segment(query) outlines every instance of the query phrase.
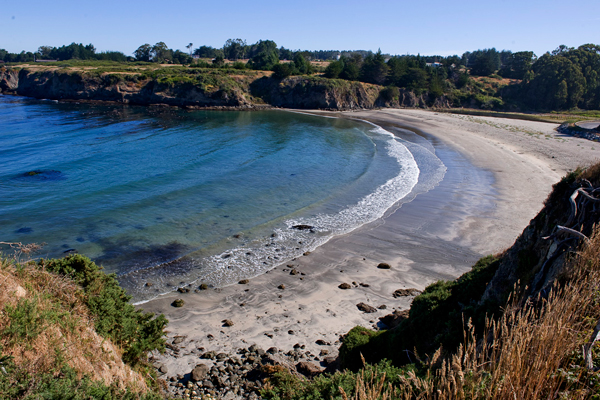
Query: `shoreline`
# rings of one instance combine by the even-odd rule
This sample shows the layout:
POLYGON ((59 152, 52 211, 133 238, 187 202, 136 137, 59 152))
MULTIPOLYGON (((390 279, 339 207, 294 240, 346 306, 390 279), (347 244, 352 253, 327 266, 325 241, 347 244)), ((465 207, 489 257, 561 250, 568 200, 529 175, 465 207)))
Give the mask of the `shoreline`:
POLYGON ((369 121, 399 136, 407 129, 431 144, 449 170, 437 186, 386 212, 385 216, 354 231, 334 238, 313 252, 241 284, 195 293, 174 293, 141 305, 145 311, 165 314, 169 321, 169 344, 176 335, 182 352, 169 350, 163 355, 155 355, 155 361, 166 367, 165 378, 189 373, 201 361, 199 357, 205 350, 235 354, 239 348, 255 344, 264 349, 275 347, 288 351, 299 344, 313 364, 325 366, 325 356, 336 356, 340 336, 354 326, 383 327, 378 319, 396 310, 409 309, 413 296, 393 297, 394 290, 413 288, 420 290, 437 279, 453 279, 465 272, 483 255, 500 252, 510 245, 540 209, 551 188, 566 172, 600 159, 600 150, 593 142, 561 134, 554 130, 558 124, 484 117, 459 116, 412 109, 344 112, 310 112, 315 114, 369 121), (361 301, 377 309, 372 313, 364 313, 356 308, 361 301), (176 297, 185 300, 183 308, 174 308, 170 304, 176 297), (390 263, 392 269, 377 269, 380 262, 390 263), (351 289, 338 289, 340 283, 347 283, 351 289), (234 324, 226 327, 225 320, 234 324))

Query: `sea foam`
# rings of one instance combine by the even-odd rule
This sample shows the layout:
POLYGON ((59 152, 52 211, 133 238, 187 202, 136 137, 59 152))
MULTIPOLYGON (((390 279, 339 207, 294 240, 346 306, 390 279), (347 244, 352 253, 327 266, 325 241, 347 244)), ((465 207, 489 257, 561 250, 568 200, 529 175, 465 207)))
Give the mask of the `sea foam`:
POLYGON ((383 216, 388 209, 409 194, 418 181, 420 171, 412 154, 404 144, 391 133, 375 125, 371 132, 375 135, 386 135, 385 143, 387 155, 395 159, 399 167, 398 174, 381 185, 373 192, 360 199, 357 203, 353 204, 334 214, 321 213, 311 217, 288 219, 278 228, 274 229, 274 235, 224 252, 201 260, 195 260, 202 264, 204 273, 196 280, 219 287, 235 283, 240 279, 254 277, 320 246, 336 236, 348 233, 383 216), (300 230, 292 228, 299 225, 313 226, 312 229, 300 230))

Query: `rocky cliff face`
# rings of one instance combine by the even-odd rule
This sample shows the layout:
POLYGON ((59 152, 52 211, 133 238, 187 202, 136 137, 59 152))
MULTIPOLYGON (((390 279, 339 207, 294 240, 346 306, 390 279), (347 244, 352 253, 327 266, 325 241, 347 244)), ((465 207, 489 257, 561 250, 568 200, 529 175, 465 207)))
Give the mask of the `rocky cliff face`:
MULTIPOLYGON (((17 94, 36 98, 96 101, 105 101, 139 105, 162 104, 181 107, 250 108, 258 106, 269 106, 308 109, 329 109, 336 110, 369 109, 380 107, 427 107, 427 99, 425 95, 417 96, 412 92, 401 89, 396 97, 387 100, 382 86, 342 80, 332 80, 316 76, 295 76, 280 80, 267 77, 240 77, 220 75, 210 75, 210 85, 180 76, 173 79, 154 78, 146 77, 142 74, 98 73, 82 71, 72 72, 60 69, 52 70, 20 69, 20 70, 1 68, 0 73, 0 92, 17 94)), ((448 102, 443 97, 434 101, 434 107, 449 107, 448 102)))
POLYGON ((10 70, 5 68, 0 68, 0 93, 5 92, 13 92, 17 90, 18 86, 18 72, 14 70, 10 70))
POLYGON ((276 85, 271 85, 271 89, 268 95, 269 103, 278 107, 314 109, 334 109, 338 110, 357 109, 370 109, 380 105, 379 99, 380 88, 374 85, 363 83, 338 80, 331 80, 315 77, 307 77, 295 76, 285 79, 276 85))
POLYGON ((0 74, 0 87, 3 91, 36 98, 100 101, 105 101, 145 105, 154 104, 164 104, 176 106, 225 107, 243 107, 251 104, 245 97, 243 92, 235 88, 230 91, 218 90, 202 90, 198 87, 184 84, 162 83, 153 79, 125 79, 118 75, 91 75, 75 72, 71 73, 56 71, 31 71, 23 69, 18 72, 8 70, 0 74))

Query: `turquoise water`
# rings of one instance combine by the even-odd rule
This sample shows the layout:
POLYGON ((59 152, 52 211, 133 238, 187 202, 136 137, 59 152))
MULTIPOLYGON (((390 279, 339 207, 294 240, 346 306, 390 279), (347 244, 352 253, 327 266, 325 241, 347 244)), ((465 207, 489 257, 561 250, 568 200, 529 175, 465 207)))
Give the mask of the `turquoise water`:
POLYGON ((66 104, 0 95, 0 242, 47 243, 39 256, 56 258, 73 249, 102 264, 108 272, 117 272, 121 283, 138 302, 187 284, 205 282, 218 287, 259 274, 320 245, 333 236, 347 232, 377 218, 412 189, 420 173, 413 156, 401 142, 380 128, 364 123, 273 110, 252 112, 188 111, 176 109, 66 104), (311 225, 313 229, 293 229, 298 224, 311 225))

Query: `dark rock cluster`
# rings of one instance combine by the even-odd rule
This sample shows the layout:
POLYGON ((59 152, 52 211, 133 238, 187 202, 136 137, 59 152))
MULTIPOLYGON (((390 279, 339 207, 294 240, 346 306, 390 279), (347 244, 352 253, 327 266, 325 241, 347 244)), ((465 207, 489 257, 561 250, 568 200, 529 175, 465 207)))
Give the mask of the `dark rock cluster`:
MULTIPOLYGON (((328 356, 329 352, 325 349, 317 355, 305 350, 306 346, 297 343, 292 350, 285 352, 274 347, 264 350, 255 345, 238 349, 237 354, 218 353, 214 351, 206 351, 202 348, 195 349, 198 356, 198 362, 186 375, 169 376, 168 368, 163 363, 155 363, 158 375, 166 381, 169 394, 176 398, 193 399, 199 399, 207 396, 232 399, 236 398, 251 399, 258 399, 267 379, 275 373, 287 370, 291 375, 313 377, 326 371, 334 371, 338 367, 337 357, 328 356)), ((182 342, 182 337, 176 337, 167 345, 168 351, 176 357, 180 350, 176 345, 182 342)), ((324 346, 328 343, 321 341, 324 346)))

